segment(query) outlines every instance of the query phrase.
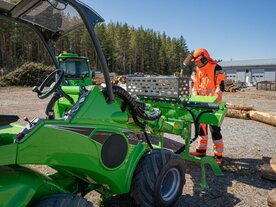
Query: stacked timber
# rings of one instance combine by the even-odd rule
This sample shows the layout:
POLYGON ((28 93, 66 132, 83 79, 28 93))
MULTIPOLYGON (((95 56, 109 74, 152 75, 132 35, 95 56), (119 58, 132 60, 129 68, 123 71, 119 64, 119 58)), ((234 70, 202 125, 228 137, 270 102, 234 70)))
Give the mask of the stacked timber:
POLYGON ((254 110, 254 106, 251 104, 233 104, 227 103, 227 106, 228 110, 226 116, 231 118, 235 118, 248 120, 249 119, 257 121, 271 125, 276 127, 276 114, 274 113, 269 113, 256 111, 254 110))
POLYGON ((113 84, 125 84, 126 82, 126 77, 124 76, 116 76, 112 81, 113 84))
POLYGON ((0 78, 0 87, 13 86, 29 86, 40 85, 45 78, 55 69, 53 66, 47 66, 40 63, 29 62, 22 65, 20 67, 13 71, 5 75, 0 78))
POLYGON ((242 119, 250 119, 249 115, 249 111, 253 110, 254 106, 251 104, 233 104, 227 103, 227 107, 228 109, 227 114, 226 116, 228 117, 242 119))
POLYGON ((242 89, 243 87, 244 89, 244 85, 241 83, 236 82, 230 79, 227 79, 224 81, 225 85, 225 92, 236 92, 242 89))

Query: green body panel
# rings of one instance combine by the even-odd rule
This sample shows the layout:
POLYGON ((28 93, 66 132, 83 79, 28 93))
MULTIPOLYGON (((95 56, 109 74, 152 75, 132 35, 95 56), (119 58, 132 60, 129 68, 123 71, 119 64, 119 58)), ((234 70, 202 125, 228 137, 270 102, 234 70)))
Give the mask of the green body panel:
POLYGON ((17 144, 7 144, 9 145, 4 145, 0 146, 0 155, 1 153, 0 165, 5 165, 14 164, 16 163, 17 153, 17 144))
POLYGON ((0 199, 0 206, 6 207, 25 206, 31 206, 43 197, 52 194, 56 193, 61 192, 67 193, 68 191, 54 183, 54 180, 31 169, 25 167, 13 165, 11 166, 0 166, 0 184, 1 182, 0 189, 1 197, 6 199, 0 199))
POLYGON ((23 127, 19 125, 15 124, 8 124, 10 125, 0 126, 0 146, 2 145, 9 144, 14 142, 14 137, 23 127))
POLYGON ((192 95, 189 99, 189 101, 199 102, 208 103, 215 103, 217 98, 216 96, 206 96, 192 95))
POLYGON ((30 133, 30 136, 26 136, 18 145, 17 160, 17 164, 35 164, 48 165, 55 169, 62 169, 73 175, 78 175, 78 177, 88 182, 92 180, 97 183, 102 184, 107 184, 113 193, 127 193, 130 188, 130 181, 135 169, 137 163, 144 152, 144 148, 141 143, 136 145, 136 146, 128 144, 128 152, 125 160, 121 165, 114 169, 110 169, 104 166, 101 160, 101 150, 102 144, 91 139, 95 133, 105 131, 123 135, 122 133, 122 129, 115 127, 107 126, 104 128, 93 124, 87 125, 82 124, 81 127, 90 127, 95 128, 90 136, 86 136, 54 127, 59 126, 73 127, 80 125, 70 124, 64 121, 51 121, 45 120, 30 133))
POLYGON ((122 112, 119 104, 115 102, 111 104, 106 104, 106 100, 103 94, 99 89, 97 86, 92 86, 92 91, 87 98, 85 103, 83 104, 88 107, 81 107, 71 121, 71 123, 91 123, 92 120, 96 121, 96 123, 106 125, 106 124, 115 125, 118 127, 126 127, 128 119, 128 115, 127 112, 122 112))
MULTIPOLYGON (((66 98, 62 97, 55 103, 54 110, 55 118, 60 118, 64 117, 65 113, 69 111, 72 107, 74 105, 70 103, 66 98)), ((81 89, 80 86, 62 86, 61 89, 68 95, 73 99, 74 103, 76 103, 79 97, 81 89)))

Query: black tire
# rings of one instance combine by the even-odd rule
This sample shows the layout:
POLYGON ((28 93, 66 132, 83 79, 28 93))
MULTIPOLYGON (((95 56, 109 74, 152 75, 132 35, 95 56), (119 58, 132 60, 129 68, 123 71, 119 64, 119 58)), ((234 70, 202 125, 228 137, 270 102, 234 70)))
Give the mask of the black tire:
POLYGON ((51 196, 50 196, 43 199, 38 202, 35 206, 36 207, 93 207, 93 204, 82 197, 77 195, 67 194, 56 194, 51 196))
POLYGON ((173 206, 177 201, 179 197, 182 193, 183 186, 185 183, 185 173, 183 160, 177 155, 167 150, 161 149, 155 149, 150 151, 146 152, 139 162, 134 174, 133 179, 131 190, 131 195, 135 200, 137 204, 143 207, 151 207, 155 206, 162 207, 166 207, 173 206))

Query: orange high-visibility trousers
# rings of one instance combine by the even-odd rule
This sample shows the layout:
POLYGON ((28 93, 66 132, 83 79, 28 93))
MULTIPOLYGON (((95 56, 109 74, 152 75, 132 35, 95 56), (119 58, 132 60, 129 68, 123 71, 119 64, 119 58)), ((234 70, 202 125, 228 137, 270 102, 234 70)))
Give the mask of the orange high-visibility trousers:
MULTIPOLYGON (((221 158, 223 154, 224 146, 223 140, 220 130, 221 132, 221 128, 216 126, 209 125, 210 130, 212 137, 213 142, 214 154, 216 157, 221 158)), ((198 140, 198 144, 196 148, 196 151, 201 153, 205 153, 207 151, 208 139, 208 132, 207 125, 205 124, 200 124, 199 135, 198 140)))

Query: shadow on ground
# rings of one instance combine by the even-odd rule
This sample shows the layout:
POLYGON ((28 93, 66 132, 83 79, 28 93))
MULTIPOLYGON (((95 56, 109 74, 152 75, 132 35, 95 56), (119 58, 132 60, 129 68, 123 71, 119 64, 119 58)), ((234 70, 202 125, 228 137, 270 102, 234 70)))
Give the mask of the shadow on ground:
POLYGON ((190 207, 211 207, 216 206, 231 207, 237 205, 241 200, 234 195, 236 190, 232 185, 234 180, 235 181, 259 188, 270 190, 276 187, 276 183, 271 181, 266 180, 260 177, 259 168, 260 164, 262 164, 262 160, 256 159, 246 159, 248 158, 239 159, 229 158, 225 157, 223 163, 222 168, 224 175, 219 177, 216 177, 209 166, 207 166, 207 180, 209 187, 207 190, 202 190, 200 187, 200 167, 192 162, 184 161, 187 166, 186 177, 190 177, 193 183, 192 193, 188 194, 185 194, 185 186, 184 189, 184 195, 181 196, 175 207, 181 207, 185 206, 190 207))
MULTIPOLYGON (((271 181, 261 178, 260 171, 260 165, 268 158, 258 159, 242 158, 238 158, 224 157, 223 163, 221 168, 224 174, 225 175, 216 177, 212 171, 210 166, 206 166, 207 168, 206 172, 207 182, 209 186, 208 190, 203 190, 200 186, 200 177, 201 179, 200 169, 199 165, 196 164, 189 161, 183 161, 186 166, 186 176, 187 182, 190 178, 190 184, 188 181, 184 187, 183 194, 180 198, 175 207, 206 207, 220 206, 227 207, 231 207, 236 205, 240 203, 241 199, 236 196, 236 194, 243 194, 241 193, 244 189, 240 186, 233 186, 233 182, 240 183, 251 186, 261 189, 271 190, 276 187, 276 182, 271 181)), ((164 138, 165 147, 172 149, 175 151, 184 145, 176 141, 168 138, 164 138)), ((153 143, 154 142, 158 141, 154 138, 152 138, 153 143)))

